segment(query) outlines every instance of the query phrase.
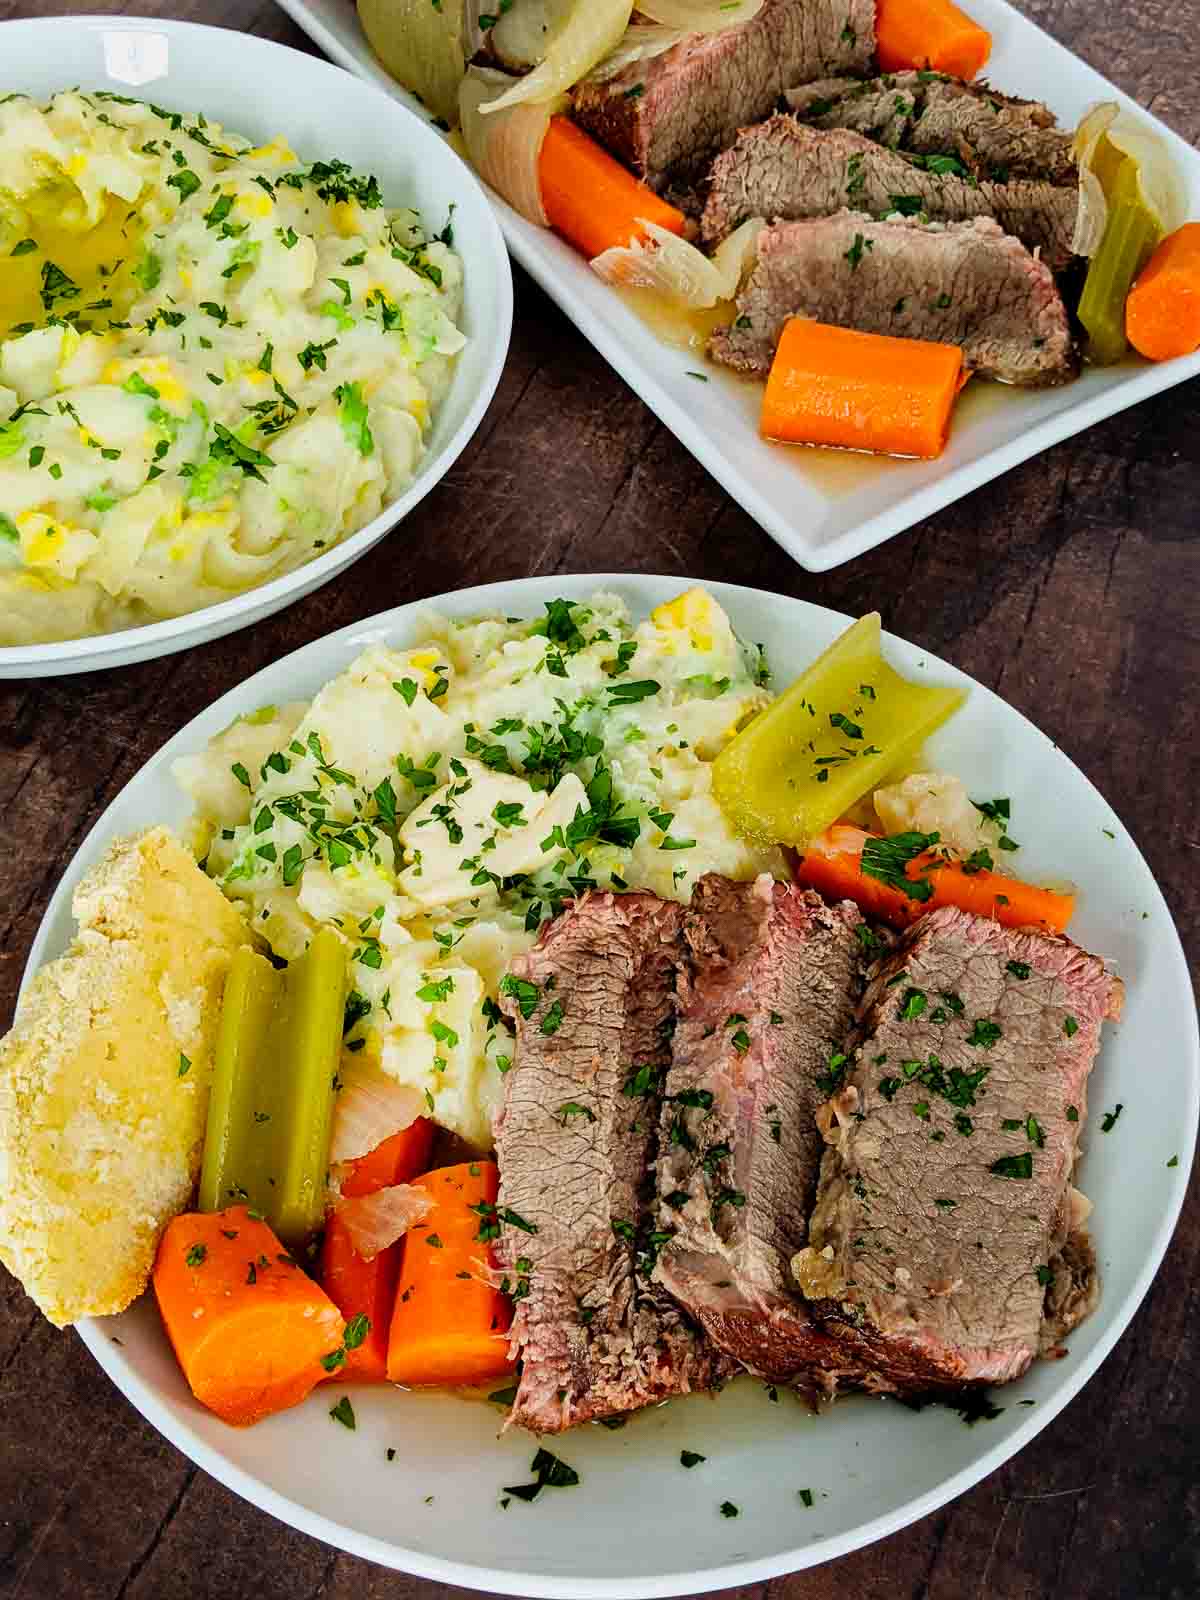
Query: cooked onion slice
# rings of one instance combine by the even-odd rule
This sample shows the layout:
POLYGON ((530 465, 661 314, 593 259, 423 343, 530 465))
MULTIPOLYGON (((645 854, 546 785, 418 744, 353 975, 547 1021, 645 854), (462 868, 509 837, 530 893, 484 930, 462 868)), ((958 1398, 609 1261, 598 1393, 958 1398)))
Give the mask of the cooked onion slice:
POLYGON ((1076 130, 1073 151, 1080 172, 1080 200, 1072 246, 1076 254, 1090 257, 1098 250, 1107 224, 1108 206, 1105 190, 1105 177, 1111 178, 1113 150, 1136 159, 1142 200, 1158 221, 1164 233, 1173 231, 1184 219, 1186 207, 1181 181, 1164 140, 1132 113, 1124 110, 1115 102, 1103 102, 1090 109, 1076 130))
POLYGON ((545 58, 551 42, 561 27, 568 21, 577 0, 517 0, 504 12, 495 0, 467 0, 466 9, 467 20, 468 58, 474 59, 478 51, 508 71, 521 72, 529 70, 545 58))
POLYGON ((337 1216, 344 1226, 354 1251, 365 1260, 369 1261, 396 1242, 416 1223, 422 1221, 430 1212, 433 1202, 425 1190, 406 1184, 401 1184, 382 1189, 372 1194, 339 1200, 336 1210, 337 1216))
POLYGON ((691 30, 668 27, 655 23, 633 23, 627 30, 615 49, 600 62, 588 75, 589 81, 602 82, 616 76, 627 67, 641 61, 647 61, 666 52, 685 39, 692 36, 691 30))
POLYGON ((357 0, 358 14, 369 43, 389 73, 419 97, 432 114, 451 122, 455 115, 458 88, 466 69, 463 47, 464 8, 461 0, 443 0, 437 7, 428 0, 357 0))
POLYGON ((564 94, 537 103, 514 105, 496 115, 483 115, 513 82, 506 74, 491 69, 471 68, 460 89, 459 114, 463 138, 472 163, 479 175, 526 219, 544 227, 549 225, 542 203, 539 169, 541 151, 551 117, 564 110, 569 102, 564 94))
POLYGON ((415 1088, 400 1083, 373 1064, 356 1064, 342 1073, 342 1086, 336 1098, 329 1160, 334 1164, 355 1160, 368 1154, 384 1141, 412 1124, 425 1108, 422 1096, 415 1088))
POLYGON ((692 33, 712 33, 743 24, 757 15, 762 8, 763 0, 711 0, 638 0, 637 9, 644 16, 658 23, 683 29, 692 33))
POLYGON ((653 223, 643 222, 649 241, 635 240, 629 247, 614 247, 591 261, 592 268, 607 282, 621 286, 653 289, 688 309, 706 309, 735 296, 745 274, 755 258, 758 235, 765 223, 758 218, 746 221, 723 241, 711 258, 690 243, 653 223))
POLYGON ((547 101, 567 91, 615 48, 626 31, 633 9, 632 0, 577 0, 570 16, 550 40, 544 60, 528 75, 513 82, 506 92, 480 106, 483 115, 492 115, 515 105, 547 101))

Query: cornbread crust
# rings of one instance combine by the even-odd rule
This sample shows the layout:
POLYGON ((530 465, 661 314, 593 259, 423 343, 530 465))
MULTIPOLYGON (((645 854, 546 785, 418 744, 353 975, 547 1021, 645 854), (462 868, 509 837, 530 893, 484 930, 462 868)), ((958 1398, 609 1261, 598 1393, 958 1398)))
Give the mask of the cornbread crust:
POLYGON ((244 921, 169 830, 159 827, 114 842, 101 862, 77 886, 72 905, 80 929, 68 952, 39 971, 20 1002, 12 1031, 0 1041, 0 1257, 51 1322, 62 1327, 83 1317, 121 1312, 146 1288, 162 1228, 189 1200, 200 1165, 221 996, 232 955, 252 938, 244 921))

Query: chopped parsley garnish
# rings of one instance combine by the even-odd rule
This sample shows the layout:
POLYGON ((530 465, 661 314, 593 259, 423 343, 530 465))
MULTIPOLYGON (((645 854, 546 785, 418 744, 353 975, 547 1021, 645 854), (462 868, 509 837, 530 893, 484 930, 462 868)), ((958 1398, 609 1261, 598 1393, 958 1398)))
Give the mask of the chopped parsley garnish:
POLYGON ((1028 979, 1032 970, 1031 965, 1013 960, 1006 963, 1006 970, 1016 978, 1020 980, 1028 979))
POLYGON ((971 1033, 967 1036, 966 1044, 988 1050, 992 1049, 1002 1036, 1002 1031, 998 1024, 986 1019, 978 1019, 974 1022, 971 1033))
POLYGON ((860 869, 863 875, 871 877, 919 902, 924 902, 932 896, 932 886, 926 879, 909 877, 904 869, 940 841, 940 833, 907 832, 884 838, 871 837, 865 841, 862 852, 860 869))
POLYGON ((560 1000, 555 999, 544 1015, 540 1025, 540 1031, 543 1035, 550 1036, 557 1032, 563 1020, 564 1010, 560 1000))
POLYGON ((351 1431, 356 1431, 356 1418, 349 1396, 345 1395, 329 1410, 329 1417, 351 1431))
POLYGON ((1069 1038, 1073 1037, 1078 1031, 1079 1025, 1076 1018, 1069 1014, 1065 1019, 1063 1025, 1063 1032, 1069 1038))
POLYGON ((523 1019, 528 1020, 536 1009, 541 991, 537 984, 506 974, 502 979, 499 986, 500 993, 515 999, 523 1019))
POLYGON ((1110 1132, 1115 1125, 1120 1116, 1123 1109, 1123 1104, 1118 1102, 1113 1110, 1104 1114, 1101 1124, 1101 1132, 1106 1133, 1110 1132))
POLYGON ((195 1243, 190 1246, 185 1255, 185 1264, 190 1267, 198 1267, 204 1263, 207 1257, 207 1246, 202 1243, 195 1243))
POLYGON ((560 1117, 564 1128, 572 1117, 582 1116, 592 1123, 596 1121, 596 1115, 590 1108, 575 1101, 568 1101, 559 1107, 556 1115, 560 1117))
POLYGON ((900 1020, 909 1021, 914 1020, 922 1015, 927 1008, 928 1000, 925 992, 919 989, 910 987, 906 990, 902 1000, 899 1012, 900 1020))
POLYGON ((700 1453, 685 1449, 680 1452, 680 1462, 683 1467, 689 1470, 706 1461, 707 1457, 700 1453))
POLYGON ((57 301, 76 298, 82 293, 79 287, 60 267, 48 260, 42 263, 40 296, 44 310, 50 312, 57 301))
POLYGON ((733 1502, 726 1500, 720 1505, 720 1512, 722 1517, 731 1519, 740 1516, 739 1508, 733 1502))
POLYGON ((661 684, 655 680, 647 679, 609 685, 607 690, 612 706, 633 704, 656 694, 661 690, 661 684))
POLYGON ((580 1481, 579 1474, 566 1463, 543 1448, 539 1448, 531 1464, 531 1470, 536 1476, 532 1483, 504 1487, 503 1493, 528 1502, 534 1501, 544 1488, 564 1488, 578 1485, 580 1481))
POLYGON ((839 1052, 831 1055, 825 1070, 816 1074, 815 1079, 817 1086, 824 1094, 831 1096, 839 1089, 844 1080, 848 1064, 848 1058, 846 1054, 839 1052))
POLYGON ((1012 1155, 1001 1157, 990 1165, 988 1170, 995 1175, 1010 1179, 1031 1179, 1033 1175, 1033 1155, 1027 1151, 1019 1155, 1012 1155))

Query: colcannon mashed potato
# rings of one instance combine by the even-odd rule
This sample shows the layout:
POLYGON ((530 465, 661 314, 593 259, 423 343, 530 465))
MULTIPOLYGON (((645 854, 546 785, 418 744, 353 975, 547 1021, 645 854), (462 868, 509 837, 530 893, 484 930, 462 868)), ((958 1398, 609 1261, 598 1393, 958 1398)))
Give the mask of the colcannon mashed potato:
POLYGON ((307 704, 265 707, 239 720, 173 771, 194 802, 197 853, 228 896, 247 903, 251 924, 285 960, 299 955, 317 927, 333 924, 350 940, 352 980, 341 1079, 379 1067, 424 1096, 431 1115, 478 1146, 487 1146, 511 1045, 495 1001, 510 958, 533 944, 544 921, 589 889, 645 889, 683 902, 706 871, 744 880, 765 871, 786 875, 781 854, 736 836, 711 794, 711 761, 743 721, 769 699, 762 651, 737 639, 723 610, 703 590, 690 590, 634 627, 621 600, 601 593, 584 606, 555 600, 537 622, 490 617, 461 623, 430 616, 423 641, 410 649, 372 646, 307 704))
POLYGON ((92 635, 198 609, 295 568, 369 521, 411 481, 464 338, 458 328, 462 275, 449 224, 435 238, 414 211, 385 209, 377 182, 333 159, 304 162, 279 138, 259 148, 207 121, 104 93, 69 92, 42 107, 21 94, 0 99, 0 646, 92 635))

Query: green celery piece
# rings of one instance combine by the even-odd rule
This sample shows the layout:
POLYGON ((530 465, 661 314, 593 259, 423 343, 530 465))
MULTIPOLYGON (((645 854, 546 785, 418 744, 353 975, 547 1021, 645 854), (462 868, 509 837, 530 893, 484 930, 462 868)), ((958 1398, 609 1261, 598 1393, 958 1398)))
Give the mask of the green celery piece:
POLYGON ((1101 244, 1091 260, 1078 307, 1079 320, 1089 335, 1085 354, 1094 365, 1108 365, 1121 360, 1129 349, 1125 329, 1125 304, 1133 282, 1163 235, 1160 225, 1141 197, 1137 160, 1127 156, 1121 160, 1108 190, 1109 216, 1101 244))
POLYGON ((245 948, 236 956, 227 979, 220 1023, 199 1194, 200 1210, 212 1211, 241 1202, 262 1213, 285 1246, 299 1247, 322 1223, 336 1071, 339 1059, 347 978, 345 945, 331 929, 317 932, 306 953, 280 972, 264 958, 245 948))
POLYGON ((873 612, 852 625, 780 696, 729 742, 713 764, 713 793, 737 831, 760 842, 802 845, 847 813, 856 802, 910 762, 925 741, 962 703, 965 692, 951 687, 917 684, 906 679, 882 661, 880 616, 873 612), (840 727, 831 723, 831 715, 843 719, 840 727))
POLYGON ((216 1042, 213 1077, 198 1198, 200 1211, 211 1212, 242 1201, 260 1208, 261 1191, 267 1187, 264 1159, 262 1176, 251 1170, 248 1145, 254 1122, 258 1062, 266 1055, 265 1046, 283 985, 282 974, 247 945, 235 954, 226 980, 216 1042))

